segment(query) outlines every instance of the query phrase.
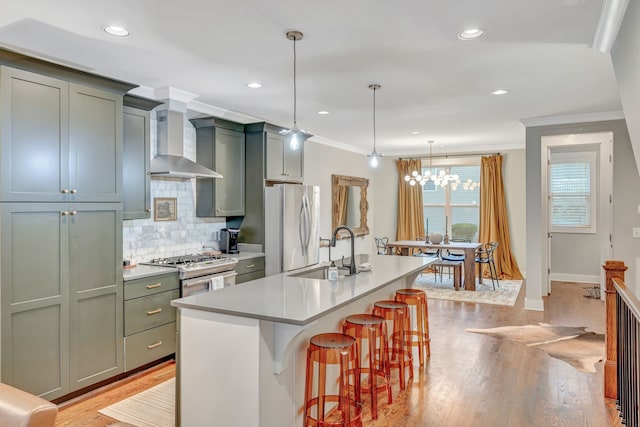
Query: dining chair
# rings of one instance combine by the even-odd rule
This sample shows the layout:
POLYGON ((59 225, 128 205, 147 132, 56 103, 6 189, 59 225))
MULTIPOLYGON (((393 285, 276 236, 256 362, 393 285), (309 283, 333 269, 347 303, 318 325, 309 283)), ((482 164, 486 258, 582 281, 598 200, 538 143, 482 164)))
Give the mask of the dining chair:
POLYGON ((492 280, 492 284, 494 291, 496 287, 495 284, 497 282, 499 288, 499 280, 495 263, 494 258, 494 253, 499 244, 498 242, 489 242, 480 247, 476 252, 475 262, 480 264, 480 268, 482 269, 482 265, 486 264, 489 268, 490 276, 492 280))
POLYGON ((377 254, 382 255, 388 254, 387 253, 387 251, 388 237, 374 237, 374 239, 377 249, 377 254))
MULTIPOLYGON (((424 249, 420 248, 417 252, 413 254, 413 256, 426 257, 440 259, 440 249, 424 249)), ((426 272, 434 271, 434 282, 438 281, 437 280, 438 267, 432 265, 428 265, 420 274, 426 272)), ((415 241, 423 241, 424 238, 417 237, 415 241)))
MULTIPOLYGON (((441 251, 441 259, 445 261, 463 261, 464 263, 465 255, 464 250, 449 249, 445 249, 441 251)), ((461 238, 453 238, 449 241, 454 242, 459 242, 461 243, 466 242, 470 242, 470 240, 461 238)), ((449 278, 451 278, 451 267, 448 267, 449 278)), ((442 282, 442 270, 439 275, 441 275, 440 279, 442 282)))

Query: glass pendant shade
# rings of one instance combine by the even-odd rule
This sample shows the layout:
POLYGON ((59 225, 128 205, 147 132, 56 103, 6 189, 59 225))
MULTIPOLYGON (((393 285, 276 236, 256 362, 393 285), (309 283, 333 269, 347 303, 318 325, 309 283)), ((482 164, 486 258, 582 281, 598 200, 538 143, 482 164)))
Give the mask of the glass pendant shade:
POLYGON ((294 127, 291 131, 288 136, 289 142, 289 146, 291 150, 297 150, 300 148, 302 137, 300 130, 295 126, 294 127))

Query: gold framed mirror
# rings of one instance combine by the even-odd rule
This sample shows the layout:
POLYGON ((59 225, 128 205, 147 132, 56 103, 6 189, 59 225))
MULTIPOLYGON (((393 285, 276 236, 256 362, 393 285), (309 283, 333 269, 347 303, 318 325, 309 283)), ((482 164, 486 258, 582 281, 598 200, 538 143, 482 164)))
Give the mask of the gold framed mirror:
MULTIPOLYGON (((348 225, 353 231, 355 236, 361 236, 369 234, 369 229, 367 223, 368 202, 367 197, 367 190, 370 179, 339 175, 332 175, 332 230, 341 225, 348 225)), ((342 239, 351 237, 348 232, 341 230, 338 234, 337 238, 342 239)))

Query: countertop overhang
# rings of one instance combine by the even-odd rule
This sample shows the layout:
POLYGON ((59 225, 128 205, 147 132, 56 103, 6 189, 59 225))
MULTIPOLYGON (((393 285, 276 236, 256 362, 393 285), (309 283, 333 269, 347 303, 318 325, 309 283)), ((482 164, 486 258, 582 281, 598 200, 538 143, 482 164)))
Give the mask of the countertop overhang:
POLYGON ((198 310, 301 326, 306 325, 329 313, 403 277, 419 273, 432 262, 432 258, 382 255, 357 255, 357 265, 365 261, 373 265, 371 271, 361 272, 352 276, 345 276, 336 281, 305 278, 290 276, 300 272, 317 268, 328 263, 316 265, 291 272, 274 275, 239 285, 222 289, 212 292, 194 295, 172 301, 171 305, 180 308, 198 310))

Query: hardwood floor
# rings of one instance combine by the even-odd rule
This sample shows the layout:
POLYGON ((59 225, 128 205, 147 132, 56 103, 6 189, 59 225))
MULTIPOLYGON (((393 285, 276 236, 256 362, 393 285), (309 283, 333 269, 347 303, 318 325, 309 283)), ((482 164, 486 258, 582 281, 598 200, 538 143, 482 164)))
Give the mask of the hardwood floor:
MULTIPOLYGON (((388 405, 384 397, 380 398, 378 420, 371 420, 368 401, 364 405, 363 424, 368 427, 397 426, 595 426, 620 426, 612 402, 605 402, 602 389, 602 363, 597 364, 597 374, 580 373, 562 361, 556 360, 539 350, 484 335, 465 332, 465 328, 485 328, 499 326, 532 324, 543 322, 558 325, 585 326, 598 333, 604 333, 604 305, 602 301, 584 298, 586 284, 555 282, 552 287, 552 295, 545 298, 545 312, 523 311, 525 291, 523 287, 515 307, 509 307, 436 300, 429 300, 431 356, 402 393, 394 383, 393 390, 394 404, 388 405)), ((98 413, 97 410, 172 377, 175 371, 173 363, 141 374, 132 380, 61 408, 57 426, 105 426, 115 421, 98 413)))

